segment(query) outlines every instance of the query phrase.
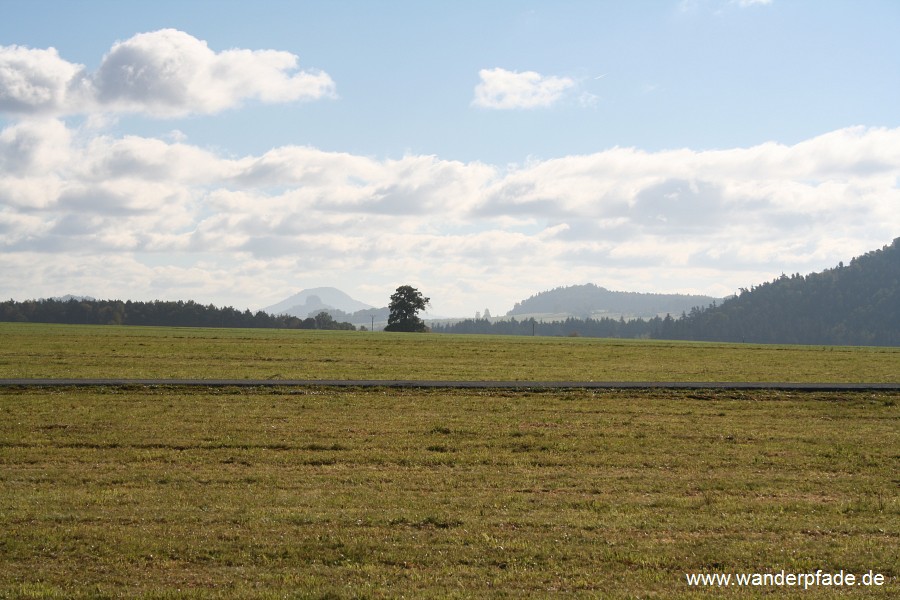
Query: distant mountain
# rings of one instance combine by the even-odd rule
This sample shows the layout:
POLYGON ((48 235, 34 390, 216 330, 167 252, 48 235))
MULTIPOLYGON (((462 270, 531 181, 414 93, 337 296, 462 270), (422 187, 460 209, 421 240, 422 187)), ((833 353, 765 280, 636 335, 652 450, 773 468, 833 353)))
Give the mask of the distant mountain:
POLYGON ((659 338, 792 344, 867 345, 900 346, 900 237, 890 245, 853 259, 849 265, 840 264, 835 268, 807 275, 783 275, 774 281, 746 290, 718 305, 691 312, 686 318, 666 324, 659 338))
POLYGON ((514 308, 508 312, 507 316, 521 316, 552 315, 556 317, 594 318, 607 316, 633 318, 649 318, 671 314, 674 318, 695 307, 706 306, 720 299, 709 296, 697 295, 663 294, 613 291, 591 284, 557 288, 537 294, 515 304, 514 308))
POLYGON ((96 299, 90 296, 80 296, 68 294, 67 295, 49 298, 49 300, 54 300, 60 302, 67 302, 72 300, 79 301, 95 301, 96 299))
POLYGON ((276 304, 262 309, 264 312, 274 315, 280 315, 285 314, 303 318, 316 314, 322 311, 336 310, 345 313, 352 313, 373 308, 372 306, 356 300, 337 288, 331 287, 320 287, 318 288, 306 289, 276 304))

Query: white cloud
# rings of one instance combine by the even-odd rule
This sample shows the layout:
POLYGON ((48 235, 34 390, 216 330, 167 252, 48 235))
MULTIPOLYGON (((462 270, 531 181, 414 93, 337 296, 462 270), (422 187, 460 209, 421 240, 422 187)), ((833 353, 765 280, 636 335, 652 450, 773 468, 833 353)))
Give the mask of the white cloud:
POLYGON ((575 80, 567 77, 545 76, 533 71, 518 72, 510 71, 500 68, 479 70, 480 83, 475 87, 472 105, 480 108, 497 109, 525 109, 549 107, 561 99, 566 92, 576 86, 575 80))
POLYGON ((32 49, 15 45, 11 46, 0 46, 0 111, 14 113, 35 114, 56 112, 69 101, 74 87, 82 77, 83 67, 66 61, 60 58, 56 49, 32 49))
POLYGON ((62 122, 55 120, 28 120, 13 125, 0 132, 0 173, 15 173, 21 176, 31 174, 44 174, 55 170, 71 159, 71 133, 62 122))
POLYGON ((50 114, 142 113, 164 118, 196 114, 210 114, 238 106, 245 100, 257 100, 269 103, 309 100, 335 96, 335 84, 328 74, 320 71, 298 70, 298 57, 290 53, 272 50, 249 50, 237 49, 214 52, 206 43, 178 30, 165 29, 136 35, 125 41, 114 44, 95 73, 85 73, 84 66, 64 61, 53 48, 45 50, 14 46, 0 47, 0 111, 19 115, 50 114))
POLYGON ((256 307, 272 303, 296 288, 338 284, 349 291, 383 289, 383 296, 360 299, 381 304, 397 284, 418 281, 442 314, 470 314, 475 307, 502 313, 516 301, 552 286, 590 282, 618 289, 726 294, 785 272, 818 270, 890 242, 900 229, 900 129, 845 128, 790 146, 773 143, 727 150, 650 152, 617 147, 590 155, 568 156, 505 168, 417 155, 391 161, 290 145, 260 155, 232 159, 188 144, 134 136, 114 137, 70 130, 58 120, 20 122, 0 131, 0 297, 43 296, 72 292, 137 298, 176 297, 256 307), (82 268, 65 258, 74 252, 82 268))

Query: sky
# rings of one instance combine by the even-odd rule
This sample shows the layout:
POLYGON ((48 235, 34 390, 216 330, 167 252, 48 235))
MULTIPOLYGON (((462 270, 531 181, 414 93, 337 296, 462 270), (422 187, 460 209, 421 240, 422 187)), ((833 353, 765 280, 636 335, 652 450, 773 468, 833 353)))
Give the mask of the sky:
POLYGON ((333 286, 373 306, 385 306, 396 287, 411 284, 431 299, 431 316, 471 316, 486 308, 498 316, 532 294, 562 286, 591 283, 614 290, 726 296, 785 274, 815 272, 884 246, 900 235, 900 2, 892 0, 403 1, 236 1, 0 0, 0 298, 22 300, 71 294, 123 300, 190 300, 257 311, 306 288, 333 286))

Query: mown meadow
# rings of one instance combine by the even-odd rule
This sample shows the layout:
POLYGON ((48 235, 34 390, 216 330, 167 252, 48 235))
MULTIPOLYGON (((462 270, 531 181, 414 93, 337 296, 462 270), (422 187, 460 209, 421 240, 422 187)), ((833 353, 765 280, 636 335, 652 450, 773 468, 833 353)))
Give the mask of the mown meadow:
POLYGON ((0 323, 0 378, 95 378, 302 379, 371 379, 561 381, 666 381, 897 382, 900 371, 900 347, 871 347, 787 346, 583 338, 532 337, 289 330, 90 326, 0 323))
MULTIPOLYGON (((0 598, 276 598, 763 597, 896 597, 900 584, 900 391, 816 392, 664 389, 590 390, 336 388, 323 386, 197 387, 120 385, 100 387, 0 387, 0 598), (865 587, 690 587, 687 573, 805 573, 817 571, 882 574, 885 585, 865 587)), ((357 378, 732 381, 896 381, 897 349, 737 346, 605 340, 495 338, 362 333, 0 325, 0 377, 357 378)))
MULTIPOLYGON (((774 589, 688 588, 687 572, 873 571, 887 577, 886 586, 848 590, 859 597, 896 597, 900 572, 900 502, 897 475, 900 441, 900 394, 891 392, 819 393, 659 390, 555 391, 290 388, 175 388, 147 387, 2 389, 0 404, 0 598, 146 598, 541 597, 565 594, 586 597, 757 596, 774 589)), ((802 597, 835 597, 848 589, 810 588, 802 597)))

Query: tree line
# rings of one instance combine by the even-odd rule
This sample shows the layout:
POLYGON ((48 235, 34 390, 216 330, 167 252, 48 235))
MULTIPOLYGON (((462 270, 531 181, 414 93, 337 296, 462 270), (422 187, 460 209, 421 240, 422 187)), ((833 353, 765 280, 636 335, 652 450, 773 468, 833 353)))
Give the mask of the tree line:
POLYGON ((540 320, 533 318, 519 320, 513 318, 493 321, 486 319, 468 319, 454 323, 431 323, 431 332, 438 333, 473 334, 558 336, 573 336, 623 338, 650 338, 662 334, 665 319, 657 317, 648 320, 638 319, 587 318, 583 319, 572 317, 562 320, 540 320))
POLYGON ((240 311, 232 307, 217 307, 213 304, 205 305, 192 301, 136 301, 77 299, 51 299, 20 301, 11 300, 0 303, 0 321, 80 324, 206 327, 309 329, 340 330, 356 330, 351 323, 337 321, 325 311, 303 319, 288 315, 273 315, 260 311, 253 313, 248 310, 240 311))

